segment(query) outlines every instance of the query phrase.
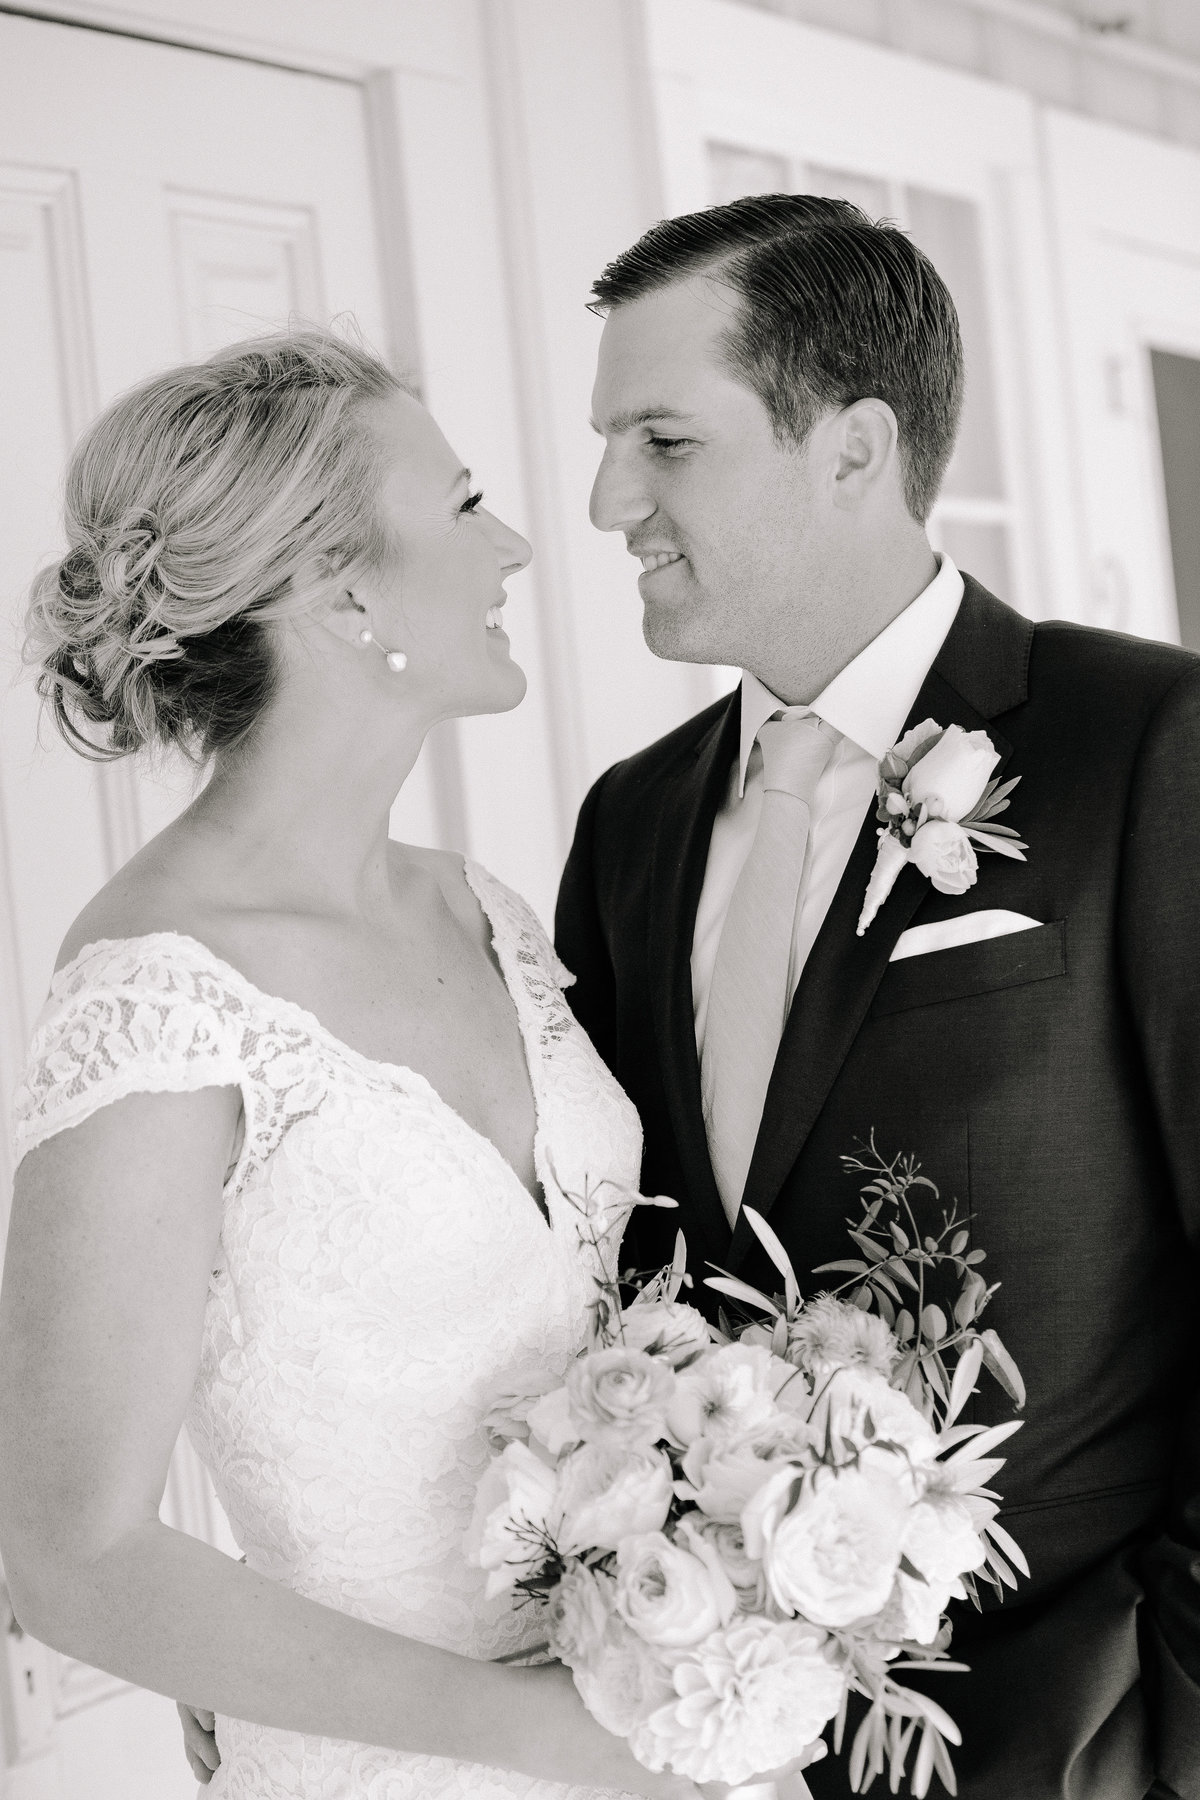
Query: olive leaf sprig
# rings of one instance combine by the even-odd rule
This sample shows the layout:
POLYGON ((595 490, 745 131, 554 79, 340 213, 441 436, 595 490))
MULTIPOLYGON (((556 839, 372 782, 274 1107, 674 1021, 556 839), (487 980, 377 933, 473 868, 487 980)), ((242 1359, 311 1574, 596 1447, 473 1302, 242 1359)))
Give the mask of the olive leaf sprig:
POLYGON ((916 1214, 919 1189, 923 1213, 942 1196, 912 1156, 883 1157, 871 1132, 868 1143, 840 1159, 847 1171, 870 1176, 860 1191, 864 1215, 847 1221, 851 1239, 861 1255, 820 1265, 813 1274, 846 1273, 847 1279, 831 1291, 867 1311, 876 1310, 893 1331, 902 1356, 892 1380, 936 1427, 951 1424, 975 1386, 981 1368, 987 1367, 1019 1411, 1025 1404, 1025 1386, 1015 1362, 993 1328, 980 1329, 977 1322, 1000 1284, 987 1282, 979 1271, 987 1252, 970 1246, 969 1216, 960 1215, 957 1199, 942 1208, 940 1225, 923 1229, 916 1214), (944 1271, 959 1281, 951 1318, 941 1305, 926 1298, 935 1271, 944 1271))

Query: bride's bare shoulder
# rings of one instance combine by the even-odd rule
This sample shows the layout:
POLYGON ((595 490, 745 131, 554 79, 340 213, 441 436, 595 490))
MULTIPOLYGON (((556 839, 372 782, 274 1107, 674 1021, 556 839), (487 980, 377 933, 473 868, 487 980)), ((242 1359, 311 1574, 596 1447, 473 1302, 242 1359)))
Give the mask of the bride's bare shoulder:
POLYGON ((161 835, 139 850, 88 902, 69 928, 63 940, 55 966, 59 970, 75 959, 87 946, 105 940, 132 939, 166 931, 204 938, 205 914, 189 859, 161 835))

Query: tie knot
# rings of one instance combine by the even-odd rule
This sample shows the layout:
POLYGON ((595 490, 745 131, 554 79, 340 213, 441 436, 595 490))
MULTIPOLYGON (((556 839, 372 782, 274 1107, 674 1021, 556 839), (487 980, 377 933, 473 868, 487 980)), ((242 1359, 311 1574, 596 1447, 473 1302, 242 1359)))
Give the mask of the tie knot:
POLYGON ((819 779, 827 764, 833 748, 832 737, 822 730, 820 720, 814 715, 797 715, 767 722, 759 731, 758 738, 763 760, 764 791, 783 791, 811 805, 819 779))

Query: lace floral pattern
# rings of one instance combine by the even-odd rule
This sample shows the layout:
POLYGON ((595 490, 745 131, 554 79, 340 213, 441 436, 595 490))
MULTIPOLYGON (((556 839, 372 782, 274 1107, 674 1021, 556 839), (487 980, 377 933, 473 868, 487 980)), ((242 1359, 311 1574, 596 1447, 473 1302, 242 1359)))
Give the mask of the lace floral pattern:
MULTIPOLYGON (((18 1154, 123 1094, 238 1084, 245 1100, 245 1145, 225 1192, 220 1265, 210 1283, 198 1373, 187 1423, 251 1567, 301 1593, 381 1626, 475 1658, 491 1658, 528 1644, 535 1627, 504 1598, 485 1599, 483 1573, 466 1564, 462 1546, 478 1482, 490 1455, 483 1422, 497 1395, 533 1367, 561 1374, 582 1342, 594 1271, 567 1194, 604 1179, 635 1187, 642 1148, 638 1118, 567 1009, 561 989, 569 978, 528 906, 483 869, 468 863, 466 876, 491 925, 494 948, 519 1017, 537 1108, 536 1167, 546 1197, 548 1223, 508 1163, 411 1069, 369 1061, 335 1039, 301 1008, 263 994, 194 940, 171 934, 93 944, 56 979, 18 1098, 18 1154)), ((223 1762, 209 1800, 487 1800, 560 1798, 568 1791, 499 1770, 306 1737, 223 1718, 217 1722, 223 1762)))

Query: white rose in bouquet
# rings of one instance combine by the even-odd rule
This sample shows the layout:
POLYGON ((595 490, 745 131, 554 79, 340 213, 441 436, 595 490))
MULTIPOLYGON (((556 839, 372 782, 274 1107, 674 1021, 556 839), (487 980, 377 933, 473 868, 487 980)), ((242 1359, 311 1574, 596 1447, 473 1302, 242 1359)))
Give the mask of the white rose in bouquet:
POLYGON ((815 1441, 813 1429, 803 1421, 779 1413, 758 1430, 724 1441, 701 1436, 688 1446, 681 1463, 685 1483, 676 1487, 681 1497, 694 1503, 708 1517, 727 1523, 740 1522, 743 1508, 769 1477, 774 1466, 790 1462, 812 1447, 815 1441))
POLYGON ((791 1373, 762 1346, 737 1343, 715 1349, 677 1375, 667 1408, 667 1428, 674 1443, 687 1446, 702 1435, 714 1440, 740 1437, 769 1424, 776 1415, 774 1395, 782 1379, 791 1373))
POLYGON ((913 1464, 931 1463, 938 1454, 937 1437, 929 1423, 903 1392, 891 1386, 884 1378, 863 1367, 847 1367, 830 1374, 813 1408, 812 1425, 820 1435, 824 1432, 827 1417, 835 1437, 847 1438, 861 1446, 866 1443, 865 1423, 869 1414, 875 1439, 898 1446, 913 1464))
POLYGON ((467 1553, 478 1565, 489 1571, 486 1592, 489 1599, 512 1588, 518 1580, 533 1573, 545 1562, 547 1538, 552 1542, 557 1531, 556 1474, 524 1442, 512 1441, 488 1467, 478 1488, 472 1525, 467 1538, 467 1553))
POLYGON ((626 1348, 639 1349, 669 1361, 677 1369, 712 1348, 712 1337, 703 1315, 685 1303, 661 1301, 654 1304, 632 1304, 622 1312, 620 1320, 621 1341, 626 1348))
POLYGON ((1000 759, 986 732, 979 730, 968 732, 953 723, 946 728, 937 742, 912 765, 903 783, 904 790, 914 807, 924 804, 931 816, 957 822, 970 812, 980 799, 1000 759))
POLYGON ((695 1781, 737 1783, 806 1755, 815 1762, 825 1749, 817 1740, 827 1721, 837 1713, 845 1684, 844 1674, 826 1655, 826 1634, 800 1622, 743 1616, 674 1657, 671 1671, 672 1696, 629 1734, 634 1755, 652 1770, 671 1768, 695 1781))
POLYGON ((938 1637, 942 1614, 951 1599, 966 1597, 961 1575, 983 1568, 986 1552, 965 1505, 952 1495, 935 1495, 912 1506, 901 1545, 906 1561, 920 1572, 920 1581, 901 1571, 898 1577, 898 1595, 901 1605, 905 1637, 919 1644, 930 1644, 938 1637))
POLYGON ((792 1467, 779 1470, 747 1504, 741 1517, 747 1550, 762 1559, 769 1591, 785 1614, 801 1614, 816 1625, 841 1629, 880 1611, 888 1603, 899 1568, 910 1493, 887 1469, 849 1467, 836 1471, 824 1467, 808 1478, 792 1467))
POLYGON ((624 1538, 618 1546, 615 1605, 620 1616, 646 1643, 669 1649, 692 1645, 732 1618, 737 1609, 737 1595, 714 1550, 702 1540, 695 1540, 695 1552, 658 1531, 624 1538))
POLYGON ((765 1576, 761 1562, 751 1557, 746 1548, 740 1521, 729 1521, 695 1514, 689 1516, 689 1524, 693 1532, 712 1546, 737 1595, 739 1610, 746 1612, 763 1612, 767 1600, 765 1576))
POLYGON ((667 1410, 672 1401, 676 1378, 668 1361, 622 1344, 592 1352, 572 1363, 565 1383, 571 1415, 581 1438, 596 1445, 634 1448, 652 1445, 665 1434, 667 1410))
POLYGON ((558 1469, 558 1504, 561 1516, 557 1544, 562 1555, 576 1554, 593 1549, 615 1550, 625 1536, 659 1530, 666 1521, 673 1495, 671 1464, 666 1454, 657 1450, 630 1450, 586 1444, 573 1452, 558 1469))

